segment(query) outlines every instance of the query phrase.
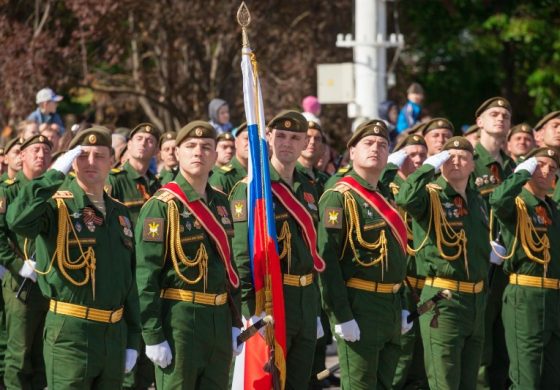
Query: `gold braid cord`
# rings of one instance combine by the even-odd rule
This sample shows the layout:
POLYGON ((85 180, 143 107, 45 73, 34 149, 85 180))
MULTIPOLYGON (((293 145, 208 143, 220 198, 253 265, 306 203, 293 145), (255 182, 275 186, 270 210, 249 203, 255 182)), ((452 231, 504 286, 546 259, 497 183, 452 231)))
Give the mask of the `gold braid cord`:
MULTIPOLYGON (((458 233, 454 231, 452 227, 449 223, 443 211, 443 207, 437 190, 428 186, 428 191, 430 199, 431 208, 430 213, 430 224, 434 222, 434 229, 436 236, 436 244, 441 257, 448 261, 452 261, 457 260, 462 254, 464 258, 465 268, 468 279, 469 273, 467 251, 467 238, 464 229, 461 229, 458 233), (455 255, 448 255, 444 253, 443 246, 450 248, 457 248, 455 255)), ((428 235, 430 230, 429 228, 428 228, 428 235)))
MULTIPOLYGON (((400 207, 398 207, 397 210, 402 219, 405 224, 407 233, 407 238, 409 241, 413 240, 413 234, 412 229, 408 222, 407 216, 407 212, 403 209, 400 207)), ((393 195, 395 196, 397 195, 399 191, 399 187, 398 185, 394 183, 390 183, 389 187, 392 191, 393 195)), ((407 242, 407 254, 411 256, 414 256, 416 252, 407 242)))
POLYGON ((179 226, 179 214, 177 206, 173 200, 168 203, 168 219, 167 234, 169 242, 169 251, 174 269, 179 278, 188 284, 196 284, 202 279, 204 279, 204 291, 206 291, 207 285, 208 261, 208 255, 205 247, 202 242, 194 258, 195 259, 190 259, 184 252, 182 247, 179 226), (199 275, 194 279, 189 279, 183 275, 179 267, 179 260, 185 267, 198 267, 199 271, 199 275))
POLYGON ((348 214, 347 232, 348 242, 352 250, 357 263, 364 267, 370 267, 375 265, 381 263, 382 267, 382 278, 385 271, 388 267, 387 242, 385 230, 381 230, 379 237, 374 243, 366 242, 362 235, 357 202, 350 192, 344 192, 344 198, 345 208, 348 214), (356 234, 356 239, 358 244, 363 248, 372 251, 379 251, 379 256, 369 262, 362 261, 359 257, 353 237, 354 231, 356 234))
POLYGON ((279 259, 281 260, 287 257, 288 269, 288 273, 290 273, 291 267, 292 252, 291 249, 291 234, 288 222, 284 220, 280 234, 278 234, 278 244, 283 243, 282 251, 279 255, 279 259))
MULTIPOLYGON (((515 235, 510 254, 503 256, 496 254, 505 260, 512 259, 519 241, 525 253, 529 259, 544 266, 544 277, 546 277, 548 265, 551 259, 550 252, 550 241, 548 235, 545 233, 540 237, 529 215, 525 202, 518 196, 515 201, 517 216, 515 235), (542 255, 542 257, 537 256, 542 255)), ((491 210, 490 219, 490 223, 492 223, 493 215, 491 210)))
POLYGON ((84 253, 83 248, 71 222, 67 207, 63 199, 57 198, 56 200, 58 211, 58 230, 56 242, 56 249, 53 255, 48 269, 44 272, 36 271, 38 274, 47 275, 52 270, 52 266, 56 258, 58 267, 63 276, 72 284, 80 287, 86 285, 91 279, 93 300, 95 300, 96 287, 95 278, 96 261, 95 252, 91 245, 84 253), (76 241, 80 251, 80 255, 77 259, 72 261, 70 257, 68 238, 71 233, 76 241), (84 280, 78 281, 68 274, 67 270, 77 270, 84 269, 84 280))

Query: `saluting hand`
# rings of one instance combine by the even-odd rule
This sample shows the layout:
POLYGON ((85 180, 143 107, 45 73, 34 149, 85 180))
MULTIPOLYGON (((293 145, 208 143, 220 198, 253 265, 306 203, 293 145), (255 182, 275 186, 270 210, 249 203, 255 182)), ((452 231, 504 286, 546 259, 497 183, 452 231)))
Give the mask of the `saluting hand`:
POLYGON ((538 163, 536 157, 532 157, 528 159, 519 164, 515 169, 514 172, 517 173, 522 170, 524 170, 528 172, 532 175, 535 171, 537 167, 538 163))
POLYGON ((407 153, 405 149, 406 148, 404 148, 392 153, 388 156, 388 163, 391 163, 395 165, 400 168, 406 159, 407 157, 407 153))
POLYGON ((450 158, 450 153, 446 150, 429 157, 424 161, 422 165, 430 165, 435 168, 436 173, 440 171, 441 166, 450 158))
POLYGON ((80 145, 76 146, 76 147, 65 153, 56 160, 51 167, 51 168, 60 172, 66 175, 70 170, 72 166, 72 162, 73 162, 75 158, 81 154, 82 150, 80 145))

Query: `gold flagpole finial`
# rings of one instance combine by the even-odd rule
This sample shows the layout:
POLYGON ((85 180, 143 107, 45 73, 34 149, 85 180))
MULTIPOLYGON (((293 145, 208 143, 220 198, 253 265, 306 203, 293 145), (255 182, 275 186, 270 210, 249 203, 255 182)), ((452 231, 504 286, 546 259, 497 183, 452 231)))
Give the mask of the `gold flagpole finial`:
POLYGON ((251 21, 251 17, 247 6, 243 0, 237 12, 237 20, 239 24, 242 28, 242 47, 249 47, 249 42, 247 32, 246 30, 249 25, 251 21))

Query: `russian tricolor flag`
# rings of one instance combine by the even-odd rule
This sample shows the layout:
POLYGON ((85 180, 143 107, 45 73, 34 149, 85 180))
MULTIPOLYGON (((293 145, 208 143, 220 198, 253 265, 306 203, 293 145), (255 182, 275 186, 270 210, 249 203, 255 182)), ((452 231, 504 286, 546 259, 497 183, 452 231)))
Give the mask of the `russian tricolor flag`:
POLYGON ((255 315, 264 311, 273 316, 274 322, 273 330, 268 328, 266 340, 258 334, 247 341, 242 353, 236 359, 232 390, 246 389, 267 390, 272 388, 272 376, 263 370, 273 349, 274 359, 280 375, 280 388, 284 388, 286 373, 286 333, 282 277, 279 260, 269 170, 268 146, 265 135, 266 129, 261 91, 255 55, 249 47, 243 47, 242 52, 242 63, 244 103, 248 127, 249 145, 248 189, 248 222, 249 232, 248 241, 257 306, 255 315))

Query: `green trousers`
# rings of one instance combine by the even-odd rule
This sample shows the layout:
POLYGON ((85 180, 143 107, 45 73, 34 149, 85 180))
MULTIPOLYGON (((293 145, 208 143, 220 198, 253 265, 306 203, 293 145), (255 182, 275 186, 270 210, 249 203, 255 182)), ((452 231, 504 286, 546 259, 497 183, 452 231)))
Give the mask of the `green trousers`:
MULTIPOLYGON (((414 320, 413 328, 408 332, 401 336, 401 352, 393 381, 393 389, 397 390, 410 388, 419 389, 428 389, 427 377, 424 366, 423 351, 419 320, 414 320)), ((412 313, 417 307, 416 296, 417 298, 422 291, 416 289, 413 293, 408 285, 405 285, 405 298, 407 309, 412 313)))
POLYGON ((332 335, 330 326, 328 316, 322 309, 320 316, 324 334, 324 336, 316 340, 316 345, 313 360, 312 372, 310 384, 320 383, 316 378, 316 375, 320 372, 324 371, 326 368, 325 361, 326 363, 326 353, 327 345, 332 344, 332 335))
POLYGON ((309 385, 312 371, 313 361, 317 339, 317 318, 320 314, 318 305, 319 293, 317 286, 315 284, 304 287, 284 286, 284 293, 286 320, 286 345, 287 349, 286 366, 286 390, 307 390, 309 385))
MULTIPOLYGON (((420 317, 420 325, 424 351, 424 357, 430 390, 475 390, 477 383, 477 375, 482 355, 484 338, 484 321, 486 298, 484 291, 477 294, 453 292, 453 298, 448 301, 442 301, 438 303, 439 311, 438 328, 431 327, 430 323, 435 313, 434 311, 425 314, 420 317)), ((440 289, 429 286, 424 286, 421 296, 421 302, 428 300, 436 294, 440 289)))
POLYGON ((538 389, 560 389, 560 290, 545 289, 513 285, 508 285, 504 291, 502 316, 505 327, 505 333, 507 348, 510 360, 509 375, 512 382, 511 389, 527 390, 538 389))
MULTIPOLYGON (((391 389, 396 367, 401 351, 400 343, 401 319, 401 298, 399 294, 375 293, 349 288, 348 293, 354 317, 360 329, 360 340, 355 342, 347 342, 336 335, 340 367, 341 385, 342 389, 361 390, 391 389)), ((333 317, 330 322, 336 323, 333 317)))
POLYGON ((156 365, 155 377, 158 390, 174 389, 192 390, 196 389, 205 390, 218 390, 227 389, 229 369, 232 357, 232 349, 231 330, 232 324, 229 305, 211 306, 187 302, 168 300, 163 300, 162 312, 163 326, 166 338, 171 348, 173 357, 170 365, 163 369, 156 365))
POLYGON ((503 271, 502 267, 491 266, 495 268, 491 288, 487 297, 487 303, 485 317, 485 338, 482 358, 478 376, 478 390, 504 390, 507 386, 508 369, 509 361, 505 342, 504 329, 501 313, 502 313, 502 298, 504 290, 507 284, 507 278, 503 271))
POLYGON ((49 389, 77 390, 88 389, 112 389, 119 390, 123 384, 126 343, 126 325, 124 321, 114 324, 106 324, 53 313, 49 312, 46 316, 44 338, 44 356, 47 380, 49 389))
POLYGON ((41 294, 39 287, 31 281, 26 282, 27 289, 27 304, 15 297, 19 287, 18 280, 7 274, 4 279, 3 286, 3 294, 5 302, 6 326, 9 337, 5 358, 5 370, 4 379, 6 388, 15 390, 42 389, 46 386, 45 369, 43 358, 43 331, 45 318, 48 308, 48 302, 41 294))
POLYGON ((140 349, 137 362, 132 371, 125 375, 123 385, 123 389, 146 390, 153 384, 155 380, 153 363, 149 360, 145 354, 145 345, 142 339, 140 345, 140 349))

